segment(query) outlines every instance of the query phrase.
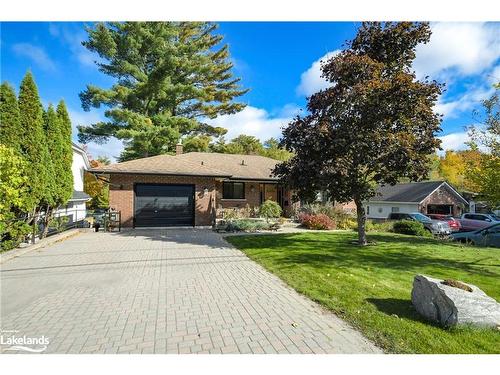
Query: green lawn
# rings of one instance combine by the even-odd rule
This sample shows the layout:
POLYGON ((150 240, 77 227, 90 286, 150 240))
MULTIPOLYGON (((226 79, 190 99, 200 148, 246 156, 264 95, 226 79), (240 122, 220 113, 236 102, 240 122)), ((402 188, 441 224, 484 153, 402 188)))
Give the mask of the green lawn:
POLYGON ((451 278, 474 284, 482 289, 493 298, 500 300, 500 250, 491 248, 462 247, 455 244, 438 242, 437 240, 385 233, 370 234, 369 239, 377 243, 363 248, 350 243, 357 235, 353 232, 341 232, 319 233, 310 233, 228 237, 227 240, 242 250, 252 259, 274 273, 296 290, 328 308, 360 330, 367 337, 388 352, 399 353, 500 353, 500 330, 464 328, 446 330, 421 320, 411 304, 411 290, 414 275, 420 273, 439 278, 451 278))

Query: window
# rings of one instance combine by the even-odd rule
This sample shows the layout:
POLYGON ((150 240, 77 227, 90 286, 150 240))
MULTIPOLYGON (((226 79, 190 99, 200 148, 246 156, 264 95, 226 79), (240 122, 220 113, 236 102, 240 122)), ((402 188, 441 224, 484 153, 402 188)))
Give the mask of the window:
POLYGON ((378 210, 379 213, 382 213, 383 211, 382 207, 379 207, 378 210))
POLYGON ((370 213, 370 208, 368 205, 366 208, 366 214, 369 215, 370 213))
POLYGON ((223 185, 223 199, 244 199, 245 197, 245 184, 242 182, 224 182, 223 185))
POLYGON ((391 207, 391 212, 396 213, 400 212, 399 211, 399 207, 391 207))

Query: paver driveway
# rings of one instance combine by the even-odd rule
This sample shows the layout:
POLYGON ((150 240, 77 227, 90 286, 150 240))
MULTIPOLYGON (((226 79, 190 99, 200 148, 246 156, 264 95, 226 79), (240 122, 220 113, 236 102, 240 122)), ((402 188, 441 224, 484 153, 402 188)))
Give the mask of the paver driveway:
POLYGON ((1 264, 1 329, 6 330, 18 330, 17 335, 37 336, 44 335, 51 340, 46 352, 65 353, 344 353, 379 352, 371 343, 335 316, 322 310, 319 306, 294 291, 210 230, 193 229, 136 230, 119 233, 100 233, 86 232, 60 243, 28 253, 1 264))

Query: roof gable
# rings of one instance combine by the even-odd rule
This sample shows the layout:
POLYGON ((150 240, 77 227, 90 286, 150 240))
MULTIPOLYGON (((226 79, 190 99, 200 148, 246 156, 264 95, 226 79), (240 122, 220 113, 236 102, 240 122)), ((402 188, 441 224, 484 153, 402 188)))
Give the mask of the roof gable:
POLYGON ((385 202, 399 202, 418 203, 425 199, 429 195, 441 186, 445 181, 424 181, 426 182, 409 183, 379 186, 374 197, 370 201, 385 202))

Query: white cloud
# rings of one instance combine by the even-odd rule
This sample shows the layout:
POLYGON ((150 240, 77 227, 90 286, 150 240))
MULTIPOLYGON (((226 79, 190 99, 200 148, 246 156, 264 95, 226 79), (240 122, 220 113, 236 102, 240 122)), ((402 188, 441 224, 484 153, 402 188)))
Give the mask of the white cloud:
POLYGON ((28 58, 34 62, 36 66, 44 70, 49 71, 56 71, 56 65, 43 48, 34 45, 29 43, 18 43, 11 46, 15 54, 28 58))
POLYGON ((273 117, 292 118, 301 113, 302 110, 303 109, 294 103, 289 103, 278 109, 276 110, 271 112, 271 117, 273 117))
POLYGON ((319 91, 328 87, 330 83, 321 77, 321 63, 324 62, 340 53, 340 50, 337 50, 329 52, 317 60, 313 62, 310 68, 301 74, 301 78, 300 83, 296 90, 297 94, 309 96, 319 91))
POLYGON ((413 65, 418 77, 421 78, 427 75, 434 79, 452 76, 463 76, 481 73, 490 68, 500 56, 500 23, 435 23, 431 25, 432 33, 430 42, 417 46, 416 59, 413 65))
POLYGON ((49 26, 49 32, 53 37, 57 38, 69 48, 73 56, 79 63, 85 67, 96 67, 95 61, 99 60, 98 56, 87 49, 81 43, 87 39, 87 36, 85 32, 78 28, 72 27, 65 25, 55 23, 51 23, 49 26))
POLYGON ((447 135, 438 137, 442 142, 440 147, 444 150, 437 152, 440 154, 444 154, 448 150, 454 150, 454 151, 467 149, 469 147, 464 143, 469 142, 470 138, 467 132, 459 132, 455 133, 451 133, 447 135))
POLYGON ((273 117, 264 109, 248 106, 241 111, 235 114, 229 115, 224 115, 212 120, 207 121, 210 125, 223 127, 229 130, 225 137, 228 141, 241 134, 251 135, 256 137, 263 141, 273 137, 280 138, 282 133, 281 128, 287 125, 291 120, 293 116, 288 113, 289 116, 283 116, 291 107, 285 108, 285 112, 281 112, 281 116, 273 117))
POLYGON ((467 111, 470 112, 474 109, 481 107, 481 102, 492 95, 494 91, 493 87, 488 83, 487 85, 466 91, 465 93, 461 94, 459 98, 455 100, 446 100, 441 97, 435 107, 435 112, 438 113, 443 114, 444 118, 455 118, 459 116, 459 114, 467 111))
MULTIPOLYGON (((99 156, 107 156, 114 162, 124 148, 121 140, 111 137, 108 142, 102 144, 98 144, 94 142, 89 142, 87 145, 88 152, 95 158, 99 156)), ((89 125, 101 121, 105 121, 105 119, 102 115, 95 111, 91 112, 85 112, 81 110, 76 110, 72 108, 68 108, 68 112, 72 123, 72 136, 74 141, 78 144, 77 136, 78 134, 77 125, 89 125)))
POLYGON ((112 137, 108 142, 101 145, 94 142, 87 143, 88 151, 91 156, 95 159, 100 156, 107 156, 112 162, 116 162, 116 160, 119 156, 124 147, 122 141, 112 137))
POLYGON ((493 84, 500 83, 500 65, 497 65, 488 75, 488 79, 491 84, 493 84))

